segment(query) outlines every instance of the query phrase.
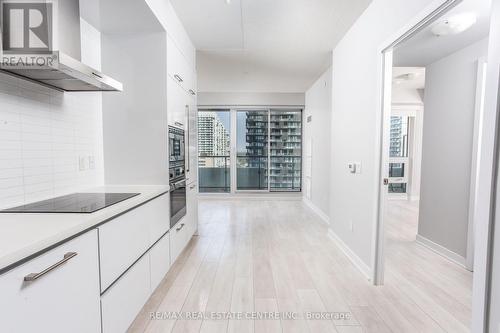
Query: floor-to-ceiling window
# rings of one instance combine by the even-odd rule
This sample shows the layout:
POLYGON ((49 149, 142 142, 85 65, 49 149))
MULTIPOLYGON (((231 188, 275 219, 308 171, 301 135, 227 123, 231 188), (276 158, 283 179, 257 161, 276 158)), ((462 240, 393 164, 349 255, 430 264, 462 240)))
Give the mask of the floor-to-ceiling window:
POLYGON ((390 153, 389 174, 389 184, 388 189, 389 193, 400 194, 404 194, 407 192, 409 155, 409 127, 410 117, 396 114, 391 116, 390 140, 389 155, 390 153))
POLYGON ((198 115, 198 140, 199 162, 199 192, 230 192, 231 187, 230 160, 231 114, 229 110, 211 110, 207 111, 200 111, 198 115))
POLYGON ((200 192, 235 192, 248 191, 301 192, 302 156, 302 113, 300 109, 278 109, 258 108, 256 109, 207 110, 200 111, 199 121, 200 187, 200 192), (217 144, 222 141, 225 145, 224 154, 215 153, 217 144), (212 129, 217 120, 226 131, 217 131, 212 129), (208 162, 213 159, 217 159, 225 158, 223 162, 208 162), (231 132, 231 123, 234 128, 231 132))
POLYGON ((302 113, 298 110, 287 110, 271 109, 270 114, 270 171, 269 175, 270 191, 301 191, 302 159, 302 113))

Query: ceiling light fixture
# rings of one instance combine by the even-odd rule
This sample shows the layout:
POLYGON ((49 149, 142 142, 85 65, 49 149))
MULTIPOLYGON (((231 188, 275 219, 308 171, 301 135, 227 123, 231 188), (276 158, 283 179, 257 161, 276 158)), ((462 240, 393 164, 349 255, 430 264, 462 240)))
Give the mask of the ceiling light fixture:
POLYGON ((473 13, 463 13, 451 16, 443 20, 437 22, 431 29, 433 34, 437 36, 442 36, 458 34, 468 29, 472 26, 477 22, 477 16, 473 13))
POLYGON ((225 3, 229 5, 230 3, 231 5, 231 0, 224 0, 227 2, 225 3))

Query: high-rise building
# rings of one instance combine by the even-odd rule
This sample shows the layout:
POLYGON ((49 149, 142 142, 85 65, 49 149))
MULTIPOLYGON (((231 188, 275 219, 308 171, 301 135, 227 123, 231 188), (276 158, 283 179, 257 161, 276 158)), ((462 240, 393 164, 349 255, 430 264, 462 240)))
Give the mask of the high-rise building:
POLYGON ((198 116, 198 139, 199 161, 200 166, 213 167, 224 167, 225 165, 224 156, 229 156, 230 149, 229 140, 229 134, 223 123, 220 120, 216 112, 200 112, 198 116), (202 158, 205 157, 216 157, 214 158, 202 158))
POLYGON ((407 117, 397 116, 391 116, 390 125, 390 145, 389 149, 390 157, 402 157, 406 156, 407 152, 408 128, 408 121, 407 117))
POLYGON ((259 112, 246 112, 246 156, 248 156, 248 167, 259 168, 264 173, 265 183, 269 182, 271 190, 280 191, 301 191, 301 161, 302 139, 302 116, 301 112, 293 111, 276 111, 272 110, 269 123, 267 113, 259 112), (268 156, 268 143, 270 144, 269 151, 270 156, 268 156), (268 123, 270 127, 268 132, 268 123))

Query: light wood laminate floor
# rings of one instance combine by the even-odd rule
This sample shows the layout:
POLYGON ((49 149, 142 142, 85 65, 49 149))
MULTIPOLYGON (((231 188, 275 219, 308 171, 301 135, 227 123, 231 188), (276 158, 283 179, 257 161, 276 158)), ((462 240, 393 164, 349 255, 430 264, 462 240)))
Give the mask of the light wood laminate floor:
POLYGON ((471 314, 471 273, 415 243, 418 208, 416 204, 403 201, 390 201, 388 212, 386 286, 374 287, 365 279, 327 236, 327 226, 310 210, 299 201, 271 201, 201 200, 199 207, 199 237, 194 237, 129 329, 130 332, 312 332, 335 332, 346 333, 357 332, 467 332, 471 314), (294 313, 319 312, 349 313, 351 317, 319 320, 309 320, 302 318, 295 320, 179 320, 150 319, 151 311, 166 312, 290 312, 294 313))

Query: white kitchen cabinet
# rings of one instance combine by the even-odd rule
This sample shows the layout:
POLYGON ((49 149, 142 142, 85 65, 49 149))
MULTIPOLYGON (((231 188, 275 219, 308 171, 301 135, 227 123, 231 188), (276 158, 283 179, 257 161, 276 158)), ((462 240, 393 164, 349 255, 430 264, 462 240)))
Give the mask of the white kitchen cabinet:
POLYGON ((186 215, 177 223, 175 227, 170 230, 170 251, 171 263, 175 262, 179 255, 184 249, 193 236, 197 232, 198 224, 198 201, 197 196, 198 190, 196 181, 187 186, 186 200, 187 210, 186 215))
POLYGON ((189 111, 187 115, 188 130, 186 136, 186 150, 188 151, 188 155, 186 159, 186 174, 187 184, 197 181, 198 176, 198 150, 197 146, 198 138, 198 119, 197 108, 195 102, 191 100, 189 103, 189 111))
POLYGON ((170 226, 170 207, 169 192, 162 195, 147 203, 146 202, 147 209, 152 211, 154 213, 151 214, 152 218, 148 223, 150 232, 149 237, 149 246, 151 246, 156 242, 169 230, 170 226))
POLYGON ((99 233, 99 248, 101 275, 101 291, 105 290, 128 268, 144 253, 148 250, 151 245, 158 240, 162 233, 167 232, 169 225, 169 206, 168 195, 164 194, 124 214, 119 216, 108 222, 98 227, 99 233))
POLYGON ((187 186, 187 215, 186 213, 187 227, 188 231, 187 232, 189 240, 193 235, 197 233, 198 227, 198 186, 196 181, 187 186))
POLYGON ((69 241, 7 272, 0 276, 0 310, 2 314, 0 322, 0 331, 5 332, 28 333, 37 332, 65 333, 69 332, 76 333, 100 332, 101 321, 99 298, 100 292, 99 288, 98 243, 96 230, 92 230, 69 241), (35 279, 29 282, 25 281, 26 276, 30 276, 35 279), (45 269, 49 271, 37 277, 33 273, 43 273, 45 269))
POLYGON ((138 261, 123 275, 101 296, 102 314, 102 323, 103 333, 121 333, 125 332, 148 299, 151 293, 149 256, 147 253, 138 261))
POLYGON ((171 232, 167 233, 153 246, 149 252, 150 256, 151 284, 151 290, 154 291, 159 284, 167 273, 171 265, 170 258, 170 233, 171 232))
POLYGON ((177 259, 179 255, 183 250, 187 244, 188 240, 189 240, 188 235, 188 231, 187 214, 170 230, 170 252, 171 264, 173 264, 177 259))
POLYGON ((167 77, 167 88, 168 92, 167 105, 167 112, 168 124, 172 126, 178 127, 186 130, 186 117, 188 105, 187 100, 187 94, 182 87, 177 84, 171 77, 167 77))
POLYGON ((187 92, 192 84, 192 78, 190 68, 182 53, 172 39, 167 34, 167 72, 170 77, 179 85, 187 92))

